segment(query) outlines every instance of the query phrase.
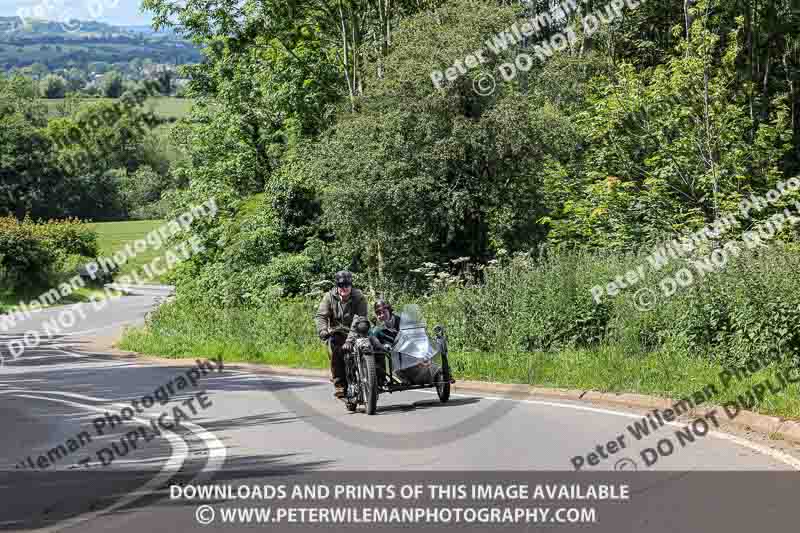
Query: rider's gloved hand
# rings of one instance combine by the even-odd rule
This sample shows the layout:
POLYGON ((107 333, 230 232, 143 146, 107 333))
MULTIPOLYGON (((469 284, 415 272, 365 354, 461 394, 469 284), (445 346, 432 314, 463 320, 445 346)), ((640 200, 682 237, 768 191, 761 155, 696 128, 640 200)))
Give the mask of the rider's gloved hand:
POLYGON ((353 347, 353 342, 349 340, 347 340, 343 345, 343 347, 342 347, 344 351, 348 352, 352 351, 353 347))
POLYGON ((331 334, 330 330, 329 329, 325 329, 319 333, 319 336, 322 341, 326 341, 330 338, 331 334))

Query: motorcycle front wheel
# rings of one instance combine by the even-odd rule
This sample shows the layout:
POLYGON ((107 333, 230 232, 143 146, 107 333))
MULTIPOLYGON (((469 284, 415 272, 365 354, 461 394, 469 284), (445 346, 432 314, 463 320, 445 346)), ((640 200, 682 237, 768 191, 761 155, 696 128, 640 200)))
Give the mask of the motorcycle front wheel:
POLYGON ((371 355, 362 355, 361 359, 363 364, 363 372, 362 379, 366 413, 369 415, 374 415, 377 409, 378 387, 378 383, 375 357, 371 355))
POLYGON ((441 403, 445 403, 449 400, 451 385, 450 381, 451 377, 449 363, 446 351, 442 355, 442 369, 438 371, 435 377, 437 394, 441 403))

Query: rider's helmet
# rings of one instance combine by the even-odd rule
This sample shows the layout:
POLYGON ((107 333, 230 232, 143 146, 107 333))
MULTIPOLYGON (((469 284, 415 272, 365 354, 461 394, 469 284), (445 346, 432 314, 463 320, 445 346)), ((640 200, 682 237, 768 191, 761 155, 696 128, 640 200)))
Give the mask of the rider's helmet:
POLYGON ((348 271, 344 270, 336 273, 335 276, 335 283, 337 287, 348 287, 352 286, 352 273, 348 271))

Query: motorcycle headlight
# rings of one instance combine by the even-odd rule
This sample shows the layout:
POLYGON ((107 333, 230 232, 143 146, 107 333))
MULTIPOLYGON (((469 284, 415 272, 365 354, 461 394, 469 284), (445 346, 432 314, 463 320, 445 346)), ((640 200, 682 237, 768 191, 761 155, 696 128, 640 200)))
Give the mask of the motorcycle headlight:
POLYGON ((361 338, 356 340, 356 345, 361 349, 368 349, 372 346, 368 338, 361 338))

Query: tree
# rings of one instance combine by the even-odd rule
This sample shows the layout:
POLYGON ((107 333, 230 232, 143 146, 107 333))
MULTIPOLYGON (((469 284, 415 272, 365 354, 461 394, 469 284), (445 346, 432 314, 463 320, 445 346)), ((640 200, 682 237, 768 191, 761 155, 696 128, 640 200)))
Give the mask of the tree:
POLYGON ((37 62, 32 64, 29 69, 33 77, 38 80, 42 79, 49 71, 48 67, 46 65, 37 62))
POLYGON ((721 37, 713 26, 720 21, 704 16, 705 0, 694 10, 688 39, 678 41, 674 55, 656 67, 637 70, 632 64, 621 61, 608 77, 598 78, 587 95, 587 109, 576 116, 586 147, 579 164, 552 168, 552 183, 568 181, 577 184, 570 196, 554 195, 551 239, 568 244, 631 249, 661 239, 663 235, 697 228, 736 208, 741 199, 754 192, 767 190, 782 178, 782 162, 791 149, 791 114, 784 97, 775 98, 769 105, 772 110, 764 118, 750 114, 747 84, 736 84, 744 51, 740 40, 744 32, 743 24, 721 37))
POLYGON ((161 94, 167 96, 171 94, 172 88, 173 72, 167 68, 163 68, 158 71, 157 76, 157 80, 161 94))
POLYGON ((119 98, 122 94, 124 88, 122 75, 117 71, 112 71, 104 76, 103 83, 103 92, 106 97, 111 98, 119 98))
POLYGON ((247 54, 251 49, 277 43, 288 53, 295 53, 310 38, 321 41, 329 53, 329 61, 337 67, 348 97, 351 111, 356 111, 358 97, 364 94, 364 77, 367 68, 371 66, 382 76, 382 60, 388 56, 394 33, 393 29, 401 16, 432 8, 441 3, 435 0, 292 0, 288 2, 284 0, 247 0, 242 4, 233 0, 199 1, 177 2, 173 0, 144 0, 143 7, 154 13, 154 28, 177 26, 183 30, 198 44, 210 46, 213 58, 226 59, 232 55, 247 54))
POLYGON ((77 92, 85 86, 86 82, 86 74, 81 70, 77 68, 73 67, 66 71, 67 87, 70 92, 77 92))
POLYGON ((57 99, 64 98, 67 90, 67 84, 64 78, 58 75, 50 74, 45 77, 40 83, 41 89, 41 93, 45 98, 52 99, 57 99))
POLYGON ((171 184, 168 179, 156 172, 147 165, 143 165, 137 169, 134 173, 122 178, 121 183, 121 187, 128 210, 131 211, 144 207, 157 201, 161 198, 162 192, 166 190, 171 184))
POLYGON ((46 110, 30 92, 30 84, 25 80, 18 77, 10 80, 0 79, 0 215, 12 215, 22 219, 27 213, 35 217, 56 216, 63 205, 64 179, 52 156, 51 141, 43 131, 46 120, 46 110))

